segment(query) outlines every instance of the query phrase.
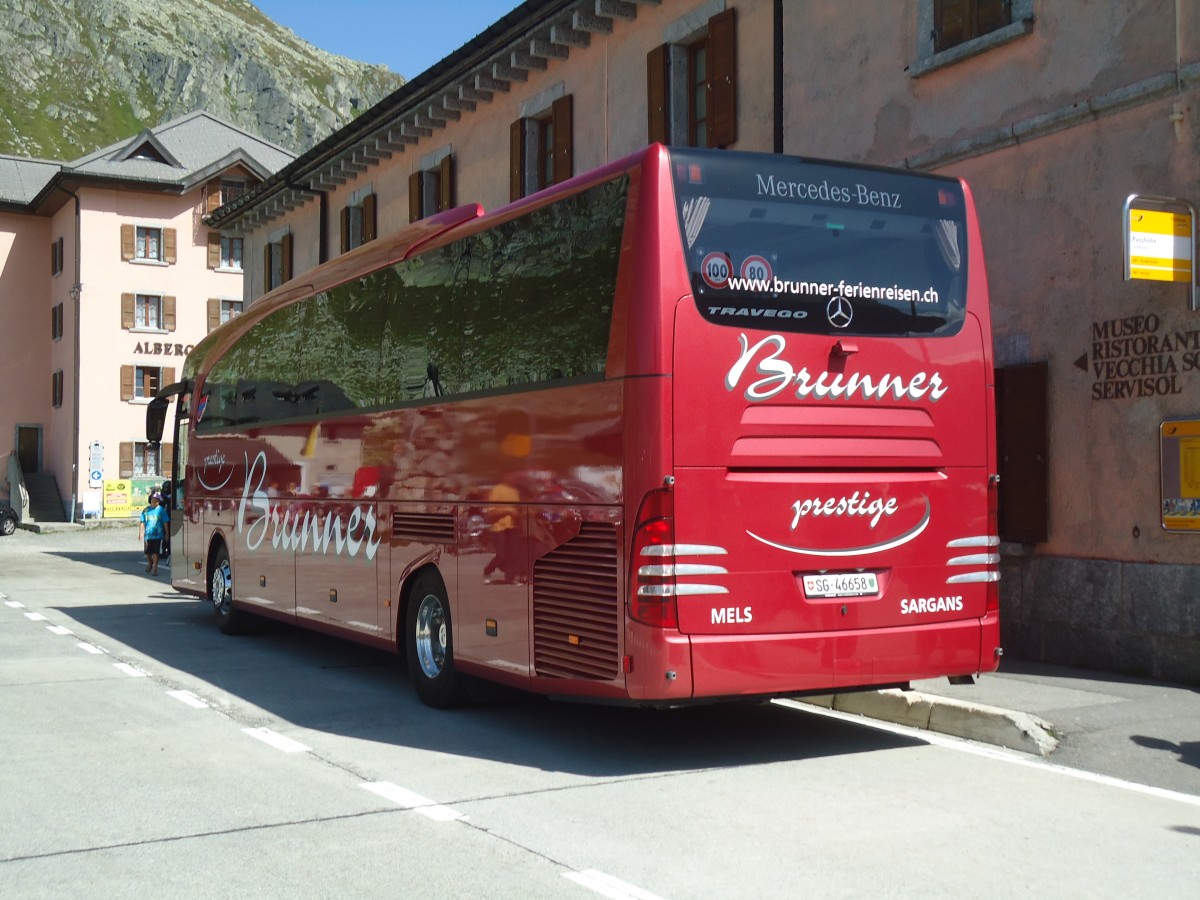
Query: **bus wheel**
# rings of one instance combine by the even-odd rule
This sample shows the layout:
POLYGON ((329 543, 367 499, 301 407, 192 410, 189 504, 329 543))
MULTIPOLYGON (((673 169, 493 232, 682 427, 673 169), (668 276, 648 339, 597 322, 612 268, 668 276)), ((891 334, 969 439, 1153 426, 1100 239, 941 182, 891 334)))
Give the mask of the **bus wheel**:
POLYGON ((233 606, 232 587, 232 571, 227 548, 222 544, 215 556, 209 583, 209 598, 213 605, 215 617, 219 628, 224 634, 238 634, 243 628, 243 615, 233 606))
POLYGON ((467 698, 465 686, 454 665, 450 608, 444 586, 435 572, 424 572, 418 576, 412 587, 407 608, 406 638, 407 664, 418 697, 428 706, 442 709, 462 705, 467 698))

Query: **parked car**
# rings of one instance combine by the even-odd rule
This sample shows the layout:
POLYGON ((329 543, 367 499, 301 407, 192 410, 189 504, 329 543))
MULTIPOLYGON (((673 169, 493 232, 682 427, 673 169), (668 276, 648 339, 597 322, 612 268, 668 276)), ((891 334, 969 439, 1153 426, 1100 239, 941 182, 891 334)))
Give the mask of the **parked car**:
POLYGON ((0 535, 10 535, 14 533, 17 527, 18 517, 16 512, 10 507, 0 503, 0 535))

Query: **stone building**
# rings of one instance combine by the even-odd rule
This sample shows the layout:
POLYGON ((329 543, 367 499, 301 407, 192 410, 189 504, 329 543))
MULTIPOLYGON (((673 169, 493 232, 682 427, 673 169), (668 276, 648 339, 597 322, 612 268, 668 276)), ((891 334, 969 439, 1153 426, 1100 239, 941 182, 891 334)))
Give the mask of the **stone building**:
POLYGON ((1123 278, 1123 204, 1134 193, 1195 200, 1200 152, 1200 7, 1178 0, 977 0, 883 3, 867 0, 531 0, 206 221, 246 243, 245 301, 365 241, 456 203, 479 202, 490 208, 614 159, 652 141, 847 159, 965 177, 975 193, 984 232, 993 304, 1001 465, 1004 636, 1010 655, 1200 682, 1200 530, 1189 527, 1200 483, 1192 474, 1195 441, 1166 437, 1162 422, 1199 416, 1200 327, 1183 285, 1123 278))

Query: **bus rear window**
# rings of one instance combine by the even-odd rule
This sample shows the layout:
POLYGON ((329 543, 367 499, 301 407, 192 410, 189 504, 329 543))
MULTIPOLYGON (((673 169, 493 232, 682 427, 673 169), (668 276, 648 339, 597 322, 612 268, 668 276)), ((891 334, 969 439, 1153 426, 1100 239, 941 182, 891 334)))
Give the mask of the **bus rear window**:
POLYGON ((712 323, 736 327, 836 335, 947 336, 960 330, 966 301, 965 200, 958 181, 940 177, 757 154, 732 155, 718 151, 671 152, 681 233, 694 297, 701 314, 712 323))

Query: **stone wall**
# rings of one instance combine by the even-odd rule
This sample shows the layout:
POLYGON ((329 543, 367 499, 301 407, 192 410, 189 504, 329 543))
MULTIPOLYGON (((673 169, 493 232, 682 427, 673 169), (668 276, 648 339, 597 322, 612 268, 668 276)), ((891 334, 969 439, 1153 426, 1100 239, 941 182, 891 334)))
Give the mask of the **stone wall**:
POLYGON ((1006 656, 1200 685, 1200 566, 1070 558, 1030 555, 1006 545, 1002 560, 1001 601, 1002 640, 1006 656))

